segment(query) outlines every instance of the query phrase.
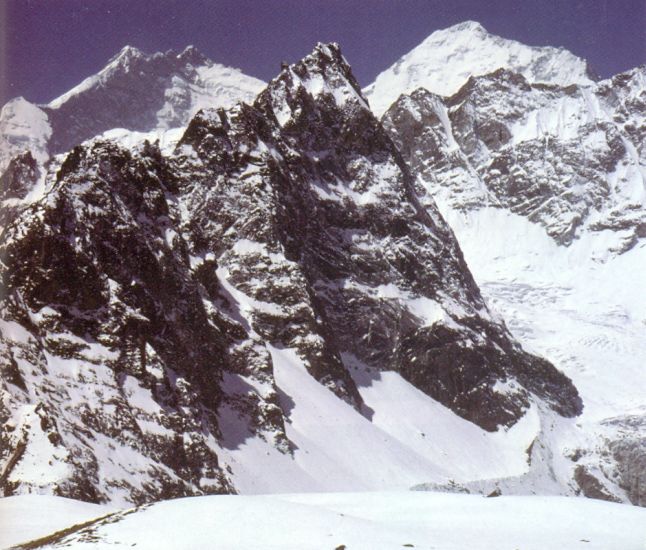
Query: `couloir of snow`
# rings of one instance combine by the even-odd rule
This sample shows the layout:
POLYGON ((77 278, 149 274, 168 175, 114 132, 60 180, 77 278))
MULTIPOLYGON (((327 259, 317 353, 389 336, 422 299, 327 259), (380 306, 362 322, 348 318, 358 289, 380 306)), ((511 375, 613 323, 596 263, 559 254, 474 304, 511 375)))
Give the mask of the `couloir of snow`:
POLYGON ((362 415, 311 377, 294 350, 271 347, 276 383, 282 399, 281 405, 287 414, 286 433, 295 446, 293 455, 282 453, 261 439, 249 436, 244 421, 225 408, 220 413, 224 444, 220 454, 223 465, 230 471, 239 491, 244 494, 297 491, 403 490, 425 482, 448 483, 452 480, 463 483, 484 478, 517 477, 529 470, 527 449, 542 430, 542 416, 534 406, 521 421, 511 428, 490 433, 461 418, 405 381, 398 373, 373 371, 347 357, 366 407, 362 415))
POLYGON ((412 492, 366 492, 259 496, 216 496, 185 498, 161 502, 138 510, 122 512, 72 534, 58 537, 40 548, 67 546, 75 548, 113 549, 134 547, 141 550, 215 548, 222 550, 266 549, 295 550, 319 549, 376 550, 411 548, 445 550, 463 550, 467 548, 482 550, 575 550, 642 550, 646 534, 646 509, 580 498, 546 497, 509 497, 487 498, 471 495, 412 492))
POLYGON ((115 511, 113 508, 60 497, 41 495, 20 495, 0 499, 0 548, 4 549, 17 544, 42 537, 56 531, 100 517, 115 511))
POLYGON ((564 49, 551 47, 532 47, 488 33, 479 23, 468 21, 433 33, 419 45, 404 56, 393 65, 378 75, 375 81, 364 90, 374 112, 379 116, 403 93, 408 93, 420 87, 440 95, 449 96, 456 92, 470 77, 489 73, 504 67, 524 75, 529 81, 564 85, 592 83, 586 62, 564 49))

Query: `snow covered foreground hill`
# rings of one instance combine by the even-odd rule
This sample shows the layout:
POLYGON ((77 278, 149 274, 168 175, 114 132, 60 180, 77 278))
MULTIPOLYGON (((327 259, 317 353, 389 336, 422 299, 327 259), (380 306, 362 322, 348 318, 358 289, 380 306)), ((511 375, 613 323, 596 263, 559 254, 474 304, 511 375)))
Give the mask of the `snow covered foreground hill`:
MULTIPOLYGON (((90 548, 95 550, 129 548, 148 550, 188 550, 214 548, 221 550, 273 549, 278 550, 402 550, 408 548, 442 550, 562 550, 643 550, 646 539, 646 509, 586 499, 557 497, 510 497, 484 498, 480 496, 414 492, 370 493, 366 492, 259 496, 213 496, 179 499, 116 513, 94 521, 86 521, 88 510, 76 511, 80 525, 69 524, 56 533, 49 534, 19 548, 90 548)), ((21 504, 22 497, 12 497, 6 518, 13 519, 14 514, 27 511, 21 504)), ((38 505, 31 500, 29 512, 38 512, 38 505)), ((61 508, 69 508, 69 503, 59 502, 61 508)), ((0 530, 0 546, 4 538, 0 530)))

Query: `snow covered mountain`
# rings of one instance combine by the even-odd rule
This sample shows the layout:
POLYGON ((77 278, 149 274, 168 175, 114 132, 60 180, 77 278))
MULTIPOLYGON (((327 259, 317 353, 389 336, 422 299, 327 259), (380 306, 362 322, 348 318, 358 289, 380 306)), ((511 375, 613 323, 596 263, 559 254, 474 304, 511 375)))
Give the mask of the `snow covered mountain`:
POLYGON ((227 492, 252 493, 405 489, 412 487, 481 493, 579 495, 638 504, 646 503, 645 315, 646 77, 644 66, 597 83, 582 60, 563 50, 530 47, 489 35, 470 21, 432 35, 362 93, 337 45, 322 45, 266 85, 204 59, 195 49, 149 56, 127 47, 100 72, 45 107, 14 99, 0 115, 0 160, 6 167, 0 179, 0 488, 5 495, 37 492, 123 506, 173 497, 227 492))
MULTIPOLYGON (((578 481, 588 495, 609 498, 623 488, 634 503, 646 503, 643 487, 646 458, 646 412, 642 389, 646 387, 644 333, 646 305, 646 284, 641 274, 646 266, 646 160, 644 144, 646 103, 645 67, 640 67, 598 83, 558 85, 533 83, 512 65, 482 76, 472 76, 448 98, 423 88, 401 95, 385 113, 382 120, 414 174, 418 186, 425 189, 455 232, 468 264, 489 303, 502 314, 516 337, 530 349, 548 358, 573 379, 584 400, 584 411, 581 417, 580 451, 574 453, 578 481)), ((502 490, 516 490, 518 479, 498 482, 502 490)))
POLYGON ((240 101, 251 101, 263 87, 264 83, 237 70, 214 63, 190 46, 180 53, 171 51, 149 55, 127 45, 98 73, 88 78, 66 93, 45 105, 35 105, 20 97, 7 103, 0 114, 0 173, 6 168, 11 158, 29 149, 34 157, 41 163, 51 155, 65 152, 81 142, 115 128, 124 128, 132 132, 153 132, 154 138, 168 130, 184 127, 198 110, 205 107, 229 107, 240 101))
MULTIPOLYGON (((33 189, 12 199, 22 207, 13 211, 0 237, 2 289, 0 484, 4 493, 47 492, 94 502, 135 503, 190 494, 303 490, 406 488, 427 481, 442 483, 523 475, 532 459, 544 463, 543 441, 550 423, 571 428, 582 403, 571 381, 544 359, 526 353, 484 303, 453 234, 424 190, 415 190, 413 177, 390 137, 370 110, 337 45, 318 45, 311 55, 282 71, 250 105, 200 111, 191 121, 173 153, 166 155, 148 141, 128 149, 113 141, 94 139, 51 161, 44 179, 35 182, 29 155, 16 159, 9 174, 12 189, 33 189)), ((569 462, 551 485, 554 492, 577 492, 569 462)))
POLYGON ((564 85, 572 84, 587 85, 594 83, 595 78, 584 60, 561 48, 545 47, 532 47, 490 34, 477 22, 467 21, 445 29, 436 31, 392 66, 381 73, 372 84, 365 89, 365 94, 376 114, 380 115, 403 93, 409 93, 421 87, 439 95, 448 96, 453 94, 472 76, 488 74, 500 68, 505 68, 523 75, 528 82, 564 85))

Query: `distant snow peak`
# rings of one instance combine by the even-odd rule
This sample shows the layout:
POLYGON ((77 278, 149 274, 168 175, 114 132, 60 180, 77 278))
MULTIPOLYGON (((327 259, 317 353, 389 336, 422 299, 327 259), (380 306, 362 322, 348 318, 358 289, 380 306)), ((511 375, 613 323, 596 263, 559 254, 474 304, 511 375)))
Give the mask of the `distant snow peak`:
POLYGON ((454 94, 472 75, 483 75, 503 67, 522 74, 531 82, 549 83, 562 85, 575 84, 591 84, 593 80, 586 61, 561 48, 529 46, 488 33, 482 25, 473 21, 467 21, 448 28, 436 31, 379 76, 364 90, 375 113, 380 115, 403 93, 408 93, 421 86, 435 93, 446 96, 454 94))
MULTIPOLYGON (((29 116, 18 123, 16 116, 3 109, 0 125, 12 128, 7 132, 3 131, 3 139, 7 144, 0 153, 0 170, 7 165, 11 157, 22 152, 23 143, 36 140, 32 146, 35 158, 67 151, 84 141, 118 128, 137 133, 162 132, 186 126, 191 117, 200 109, 208 107, 229 107, 240 101, 252 101, 266 83, 244 74, 239 70, 214 63, 193 46, 189 46, 180 53, 172 50, 162 53, 147 54, 132 46, 124 46, 101 70, 46 105, 33 107, 29 116), (43 117, 49 129, 46 133, 42 121, 43 117), (34 110, 42 111, 42 117, 36 116, 34 110)), ((26 113, 27 109, 21 108, 19 113, 26 113)))

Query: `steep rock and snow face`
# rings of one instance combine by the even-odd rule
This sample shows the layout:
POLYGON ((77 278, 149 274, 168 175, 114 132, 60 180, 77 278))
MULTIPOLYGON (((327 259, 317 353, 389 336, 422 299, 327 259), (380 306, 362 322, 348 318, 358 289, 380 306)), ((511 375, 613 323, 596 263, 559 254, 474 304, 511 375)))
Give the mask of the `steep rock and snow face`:
MULTIPOLYGON (((456 234, 468 264, 489 303, 502 314, 513 334, 531 350, 548 358, 571 377, 583 396, 584 406, 580 434, 570 436, 579 450, 560 448, 577 466, 575 477, 581 491, 588 496, 629 499, 635 503, 644 503, 644 478, 637 473, 644 459, 643 400, 639 393, 645 384, 643 330, 646 307, 643 278, 638 276, 646 266, 645 213, 644 101, 646 97, 643 66, 595 84, 562 86, 530 83, 522 74, 505 69, 470 79, 459 91, 446 99, 422 88, 398 98, 381 119, 416 176, 417 184, 427 189, 456 234)), ((505 480, 497 487, 509 491, 517 481, 505 480)))
POLYGON ((31 202, 30 198, 39 192, 38 182, 43 179, 44 172, 39 166, 38 162, 32 155, 29 150, 12 159, 4 172, 0 177, 0 227, 5 227, 18 215, 25 205, 31 202))
POLYGON ((210 322, 201 300, 201 288, 190 274, 186 244, 174 230, 176 214, 169 205, 172 190, 159 151, 148 147, 135 156, 111 143, 99 143, 90 148, 76 147, 57 170, 48 173, 50 192, 20 213, 2 232, 2 420, 3 475, 1 481, 5 495, 23 487, 96 502, 126 498, 132 502, 196 493, 232 491, 219 467, 214 445, 219 433, 214 407, 219 401, 226 339, 210 322), (41 465, 49 463, 45 477, 41 465))
MULTIPOLYGON (((9 201, 13 199, 17 202, 26 199, 33 188, 39 176, 38 163, 29 150, 24 153, 12 159, 9 164, 7 169, 0 177, 0 201, 9 201)), ((5 205, 9 203, 5 202, 5 205)))
POLYGON ((246 270, 228 268, 230 252, 215 254, 221 272, 233 275, 228 281, 254 300, 276 305, 278 310, 262 305, 250 325, 274 346, 295 348, 309 364, 312 374, 350 400, 354 392, 341 368, 342 359, 382 370, 393 370, 459 414, 490 430, 517 421, 527 403, 526 389, 546 399, 559 411, 569 416, 579 410, 574 390, 549 364, 525 354, 507 337, 506 329, 490 318, 449 230, 437 210, 421 208, 409 173, 387 135, 371 114, 347 66, 337 49, 320 46, 315 53, 274 80, 250 109, 204 113, 193 120, 179 146, 196 150, 199 161, 190 179, 194 186, 202 173, 212 182, 214 176, 206 167, 214 165, 228 177, 216 180, 215 199, 204 195, 205 183, 196 187, 197 203, 185 206, 192 213, 212 203, 208 218, 212 235, 199 234, 199 241, 225 241, 236 238, 238 249, 251 258, 246 270), (302 312, 285 308, 291 304, 279 290, 271 292, 277 276, 264 266, 273 253, 278 264, 282 254, 295 275, 287 279, 288 295, 309 307, 302 312), (496 382, 511 382, 506 392, 494 390, 496 382), (254 220, 239 215, 243 205, 254 220), (241 246, 240 237, 251 242, 241 246))
MULTIPOLYGON (((1 237, 2 313, 1 487, 4 493, 47 492, 93 501, 140 502, 180 495, 233 491, 247 479, 272 476, 260 467, 265 456, 282 466, 276 481, 300 478, 298 487, 326 487, 325 475, 334 476, 337 454, 348 471, 334 481, 382 486, 389 481, 351 457, 368 453, 401 482, 429 474, 448 479, 439 459, 422 458, 419 450, 435 448, 413 426, 434 426, 431 418, 410 418, 407 435, 384 417, 385 405, 402 409, 388 393, 396 388, 425 405, 462 439, 474 432, 485 455, 500 456, 506 440, 513 451, 515 472, 526 467, 524 453, 535 433, 536 408, 571 417, 581 412, 581 402, 571 382, 548 362, 523 351, 485 304, 451 232, 431 200, 422 206, 412 177, 389 136, 370 111, 337 45, 319 45, 312 55, 284 70, 251 104, 199 112, 170 157, 146 142, 129 150, 111 141, 92 140, 50 164, 37 195, 32 195, 4 229, 1 237), (348 448, 333 449, 312 426, 320 424, 325 436, 325 415, 345 419, 339 433, 361 433, 359 440, 339 438, 348 448)), ((475 468, 462 458, 465 475, 473 480, 475 468)), ((281 490, 265 478, 263 488, 281 490)))
POLYGON ((457 92, 471 76, 488 74, 500 68, 506 68, 523 75, 529 82, 562 85, 576 84, 591 85, 595 79, 584 60, 561 48, 547 47, 532 47, 490 34, 478 22, 468 21, 433 33, 424 41, 379 75, 374 82, 365 89, 365 93, 375 113, 381 116, 402 93, 409 93, 420 87, 443 96, 450 96, 457 92))
POLYGON ((423 89, 399 98, 384 116, 384 123, 393 133, 407 160, 432 194, 452 208, 462 210, 487 204, 507 209, 545 227, 547 233, 558 243, 568 245, 585 232, 599 233, 612 230, 618 238, 611 251, 616 253, 627 250, 646 234, 644 207, 646 200, 645 160, 639 157, 641 104, 633 98, 617 99, 607 92, 607 82, 595 87, 530 85, 522 75, 501 69, 488 75, 472 78, 453 96, 444 100, 423 89), (637 142, 632 142, 626 128, 630 129, 637 142))
POLYGON ((229 107, 240 101, 251 101, 265 85, 262 81, 246 75, 236 69, 214 63, 191 46, 180 53, 171 51, 149 55, 127 45, 98 73, 86 79, 77 86, 46 105, 36 106, 19 97, 6 104, 0 115, 0 172, 4 170, 11 158, 29 149, 41 163, 51 155, 66 152, 83 141, 115 128, 126 128, 129 133, 153 132, 163 139, 165 131, 186 126, 191 117, 202 107, 229 107))
POLYGON ((646 109, 646 65, 642 65, 636 68, 614 76, 610 79, 600 82, 596 90, 596 95, 600 97, 604 103, 612 109, 614 122, 618 123, 630 141, 635 146, 637 156, 643 160, 646 156, 646 128, 643 115, 646 109))

